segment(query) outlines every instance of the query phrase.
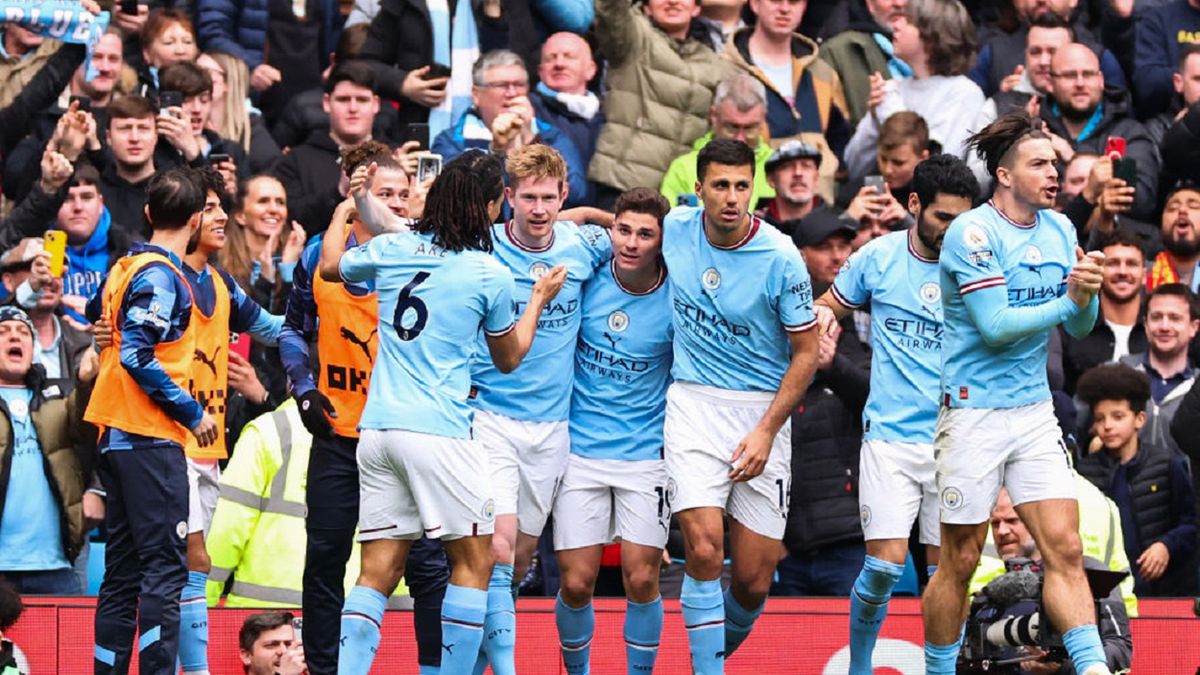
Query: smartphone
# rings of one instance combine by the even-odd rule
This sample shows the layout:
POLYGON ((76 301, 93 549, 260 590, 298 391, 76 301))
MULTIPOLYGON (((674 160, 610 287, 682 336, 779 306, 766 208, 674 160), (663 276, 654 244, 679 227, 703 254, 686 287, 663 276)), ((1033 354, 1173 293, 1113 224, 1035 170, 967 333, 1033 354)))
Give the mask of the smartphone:
POLYGON ((699 206, 699 200, 697 195, 693 193, 686 193, 677 195, 676 206, 683 206, 694 207, 699 206))
POLYGON ((128 15, 138 15, 138 0, 120 0, 119 7, 119 12, 128 15))
POLYGON ((251 339, 246 333, 237 333, 230 336, 230 353, 236 353, 249 362, 250 352, 251 339))
POLYGON ((434 79, 444 77, 450 77, 451 73, 451 67, 442 63, 435 62, 430 64, 428 72, 425 79, 434 79))
POLYGON ((421 184, 430 178, 436 178, 440 173, 442 166, 442 157, 437 154, 429 153, 418 156, 417 180, 417 184, 421 184))
POLYGON ((91 112, 92 109, 90 96, 71 96, 69 100, 72 103, 78 102, 78 111, 91 112))
POLYGON ((869 175, 864 178, 864 186, 867 186, 875 188, 876 192, 881 195, 886 192, 886 186, 884 177, 881 175, 869 175))
POLYGON ((303 643, 302 634, 303 620, 300 616, 292 619, 292 625, 294 632, 294 643, 303 643))
POLYGON ((211 153, 208 158, 210 164, 215 165, 225 162, 231 161, 231 155, 224 153, 211 153))
POLYGON ((430 129, 428 123, 409 123, 405 128, 401 136, 401 145, 410 141, 418 141, 420 149, 429 149, 430 129))
POLYGON ((1123 179, 1127 185, 1135 188, 1138 182, 1137 166, 1136 159, 1125 157, 1113 161, 1113 177, 1123 179))
POLYGON ((66 232, 59 230, 47 230, 44 235, 43 247, 46 252, 50 254, 49 266, 52 277, 62 277, 65 264, 65 250, 67 241, 66 232))
POLYGON ((1115 161, 1125 158, 1126 146, 1126 141, 1123 137, 1115 136, 1109 136, 1106 141, 1105 156, 1115 161))
MULTIPOLYGON (((159 102, 159 108, 160 112, 164 112, 169 108, 174 108, 182 107, 183 97, 181 93, 177 91, 161 91, 158 98, 159 102)), ((178 114, 172 114, 178 117, 178 114)))

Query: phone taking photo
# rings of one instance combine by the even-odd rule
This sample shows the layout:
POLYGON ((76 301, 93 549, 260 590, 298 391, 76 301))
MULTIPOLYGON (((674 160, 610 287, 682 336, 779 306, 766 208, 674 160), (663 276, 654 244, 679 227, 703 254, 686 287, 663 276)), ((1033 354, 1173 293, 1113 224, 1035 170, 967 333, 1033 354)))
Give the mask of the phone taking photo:
POLYGON ((864 186, 873 187, 877 193, 881 195, 886 192, 886 183, 884 177, 881 175, 869 175, 864 178, 864 186))
POLYGON ((442 168, 442 157, 437 154, 429 153, 418 156, 417 180, 417 184, 423 184, 426 180, 435 178, 439 175, 442 168))

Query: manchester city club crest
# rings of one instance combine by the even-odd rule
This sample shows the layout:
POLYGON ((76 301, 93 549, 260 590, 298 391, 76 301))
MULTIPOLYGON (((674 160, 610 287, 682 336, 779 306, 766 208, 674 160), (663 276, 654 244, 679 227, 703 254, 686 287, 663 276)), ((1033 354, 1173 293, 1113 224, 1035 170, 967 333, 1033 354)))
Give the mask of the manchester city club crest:
POLYGON ((494 516, 494 499, 488 499, 483 505, 480 512, 481 516, 486 520, 491 520, 494 516))
POLYGON ((935 282, 927 282, 920 287, 920 297, 923 302, 927 304, 936 304, 940 302, 941 298, 941 291, 939 283, 935 282))
POLYGON ((970 224, 964 229, 963 240, 968 247, 973 250, 978 250, 988 246, 988 239, 986 234, 981 227, 975 224, 970 224))
POLYGON ((550 266, 546 263, 541 261, 536 261, 529 266, 529 276, 535 281, 539 280, 543 276, 550 270, 550 266))
POLYGON ((941 504, 943 508, 953 511, 961 507, 964 501, 962 493, 958 488, 951 486, 942 490, 941 495, 941 504))
POLYGON ((1042 263, 1042 252, 1035 246, 1029 246, 1026 251, 1023 260, 1026 264, 1036 265, 1042 263))
POLYGON ((616 310, 609 315, 607 323, 609 329, 618 333, 623 332, 629 327, 629 317, 624 311, 616 310))
POLYGON ((865 527, 869 526, 872 517, 871 510, 869 506, 863 505, 860 509, 860 518, 861 526, 865 528, 865 527))
POLYGON ((709 290, 716 290, 721 285, 721 276, 718 270, 712 267, 705 270, 702 274, 701 280, 704 287, 709 290))

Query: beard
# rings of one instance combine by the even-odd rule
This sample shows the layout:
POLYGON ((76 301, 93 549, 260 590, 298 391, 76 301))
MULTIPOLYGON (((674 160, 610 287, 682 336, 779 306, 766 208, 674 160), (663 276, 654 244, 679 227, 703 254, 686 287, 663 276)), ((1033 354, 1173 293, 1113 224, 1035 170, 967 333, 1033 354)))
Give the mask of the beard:
POLYGON ((925 246, 936 254, 940 254, 944 237, 944 233, 938 234, 934 226, 926 224, 924 210, 922 210, 918 217, 915 228, 917 237, 921 242, 925 246))
POLYGON ((1171 254, 1177 258, 1189 258, 1194 256, 1200 252, 1200 240, 1194 237, 1188 238, 1180 238, 1174 232, 1173 227, 1169 234, 1163 238, 1163 244, 1165 249, 1171 254))
POLYGON ((1060 111, 1063 118, 1075 123, 1080 123, 1088 121, 1095 112, 1097 106, 1093 105, 1089 109, 1083 110, 1074 107, 1068 104, 1060 105, 1060 111))
POLYGON ((1122 304, 1130 302, 1138 298, 1141 292, 1141 286, 1134 285, 1134 290, 1123 297, 1115 293, 1108 284, 1102 284, 1100 292, 1106 299, 1115 303, 1122 304))

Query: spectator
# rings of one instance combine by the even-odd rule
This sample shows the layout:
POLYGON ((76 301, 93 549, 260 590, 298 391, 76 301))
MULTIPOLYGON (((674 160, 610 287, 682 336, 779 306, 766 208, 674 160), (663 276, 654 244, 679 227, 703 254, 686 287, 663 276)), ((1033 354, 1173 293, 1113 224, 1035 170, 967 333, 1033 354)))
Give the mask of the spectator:
MULTIPOLYGON (((990 97, 1003 90, 1003 82, 1010 77, 1020 76, 1027 67, 1022 65, 1023 50, 1028 44, 1028 34, 1034 24, 1047 25, 1051 22, 1067 27, 1071 33, 1071 40, 1084 44, 1097 56, 1105 78, 1113 87, 1126 88, 1125 78, 1118 58, 1096 39, 1087 27, 1078 0, 1014 0, 1015 15, 1011 30, 1001 22, 980 28, 980 56, 968 76, 990 97)), ((1105 40, 1116 49, 1119 43, 1132 42, 1132 35, 1119 35, 1105 40)), ((1114 16, 1112 23, 1117 25, 1133 23, 1114 16)), ((1128 51, 1127 46, 1117 51, 1128 51)))
POLYGON ((1118 360, 1128 355, 1145 353, 1149 348, 1142 311, 1142 293, 1145 276, 1145 258, 1138 238, 1125 230, 1117 229, 1102 237, 1097 250, 1104 252, 1103 277, 1099 295, 1099 317, 1089 335, 1079 340, 1063 333, 1063 357, 1067 391, 1075 391, 1075 384, 1081 374, 1097 365, 1118 360))
MULTIPOLYGON (((337 65, 356 59, 367 36, 369 28, 365 23, 344 29, 330 58, 331 65, 323 72, 321 85, 308 89, 294 97, 288 107, 279 114, 267 119, 272 137, 280 147, 286 149, 300 145, 312 134, 318 132, 329 133, 329 115, 323 107, 324 85, 337 65)), ((402 125, 394 105, 381 105, 380 112, 376 115, 371 136, 385 142, 394 143, 400 141, 402 125)))
MULTIPOLYGON (((159 139, 156 123, 157 111, 149 99, 141 96, 127 96, 116 100, 109 107, 109 123, 107 129, 107 145, 111 155, 111 161, 105 162, 93 152, 88 154, 99 160, 101 193, 115 225, 136 239, 144 240, 150 232, 143 215, 147 184, 157 170, 155 152, 159 139)), ((97 150, 98 143, 92 143, 92 149, 97 150)))
POLYGON ((267 0, 198 0, 196 4, 200 41, 205 50, 216 50, 228 53, 242 60, 250 72, 250 86, 258 95, 261 108, 269 118, 281 113, 295 95, 320 84, 322 71, 337 40, 344 18, 335 0, 307 0, 291 3, 282 11, 267 0))
POLYGON ((6 157, 23 137, 32 130, 39 115, 56 101, 85 57, 84 45, 77 44, 66 44, 58 50, 32 80, 8 106, 0 107, 0 157, 6 157))
POLYGON ((67 233, 67 265, 63 283, 64 305, 77 312, 76 320, 82 320, 83 304, 101 287, 104 276, 115 261, 129 250, 132 240, 127 232, 112 226, 112 217, 105 205, 100 189, 100 177, 96 169, 89 164, 82 163, 77 166, 68 186, 67 195, 59 209, 55 223, 50 229, 59 229, 67 233))
MULTIPOLYGON (((1119 519, 1116 505, 1087 480, 1075 475, 1080 507, 1080 538, 1085 542, 1084 568, 1129 573, 1130 566, 1123 550, 1112 551, 1124 544, 1121 528, 1110 526, 1109 521, 1119 519), (1093 541, 1099 534, 1106 546, 1094 546, 1093 541), (1096 510, 1089 513, 1085 509, 1089 507, 1096 510)), ((1014 507, 1007 489, 1002 487, 992 512, 988 533, 990 545, 985 545, 978 568, 970 583, 972 595, 1006 571, 1005 562, 1018 558, 1042 561, 1032 536, 1014 507)), ((1132 663, 1133 645, 1127 608, 1136 614, 1136 599, 1133 595, 1133 581, 1127 576, 1129 583, 1123 582, 1100 600, 1099 629, 1108 665, 1114 672, 1126 672, 1132 663)), ((1030 658, 1020 663, 1020 673, 1061 673, 1073 675, 1076 671, 1070 660, 1056 662, 1048 655, 1040 659, 1030 658)))
POLYGON ((432 144, 433 152, 440 154, 447 162, 468 149, 477 148, 503 155, 525 145, 541 143, 557 150, 567 163, 569 192, 565 203, 570 207, 588 202, 588 187, 584 164, 571 137, 560 129, 535 116, 534 108, 529 99, 529 80, 523 60, 513 52, 504 49, 485 53, 476 63, 473 71, 472 106, 454 124, 437 135, 432 144))
POLYGON ((23 612, 23 607, 19 593, 7 582, 0 580, 0 671, 10 675, 21 675, 30 671, 24 654, 12 641, 4 639, 3 635, 17 622, 23 612))
POLYGON ((792 140, 783 144, 770 155, 762 168, 756 171, 756 176, 764 173, 768 185, 775 193, 775 197, 764 203, 760 200, 758 214, 779 227, 783 222, 801 220, 817 209, 825 205, 825 201, 816 193, 820 167, 823 160, 821 149, 799 140, 792 140))
POLYGON ((902 111, 890 115, 880 128, 875 156, 875 164, 871 169, 872 174, 883 178, 885 190, 882 194, 864 183, 865 178, 849 182, 843 189, 839 199, 853 215, 860 226, 867 226, 866 219, 877 221, 871 227, 875 229, 900 229, 910 226, 915 221, 907 208, 915 166, 930 156, 930 130, 924 119, 915 112, 902 111), (856 205, 854 200, 865 200, 856 205))
MULTIPOLYGON (((82 503, 84 491, 95 461, 96 429, 82 419, 99 366, 95 352, 89 349, 79 371, 79 384, 67 398, 46 389, 45 372, 33 363, 34 329, 26 313, 14 307, 0 308, 0 340, 4 345, 4 358, 0 368, 0 413, 9 432, 0 448, 2 513, 0 517, 0 575, 24 594, 74 595, 80 592, 78 579, 70 565, 82 547, 85 530, 82 503)), ((41 257, 38 264, 45 265, 47 258, 41 257)))
POLYGON ((374 93, 375 77, 371 67, 360 61, 349 61, 336 65, 325 84, 324 108, 330 119, 328 132, 314 131, 304 143, 293 148, 276 166, 275 173, 287 191, 289 214, 302 224, 309 236, 322 231, 327 227, 336 204, 344 199, 345 190, 338 162, 340 150, 357 145, 371 138, 373 124, 380 107, 380 98, 374 93))
POLYGON ((205 158, 218 155, 227 155, 225 160, 211 164, 224 178, 227 193, 235 193, 240 176, 246 172, 246 154, 240 145, 222 137, 216 132, 207 127, 212 107, 213 82, 209 72, 192 62, 169 65, 160 72, 160 82, 165 91, 178 91, 182 96, 182 120, 173 117, 169 122, 182 121, 183 127, 176 136, 175 124, 168 124, 164 133, 163 119, 159 123, 160 130, 180 151, 189 162, 201 156, 205 158), (180 137, 189 133, 197 154, 193 156, 187 142, 180 137))
POLYGON ((837 164, 832 160, 842 154, 851 131, 846 120, 849 114, 841 82, 831 66, 818 58, 818 47, 816 42, 796 32, 803 18, 808 3, 794 0, 750 0, 750 7, 757 19, 753 27, 740 29, 722 51, 721 55, 763 82, 767 89, 767 122, 770 138, 778 141, 796 137, 829 151, 825 177, 831 187, 837 164))
POLYGON ((300 675, 307 672, 302 646, 296 638, 293 623, 293 615, 289 612, 264 612, 247 617, 239 631, 239 654, 245 675, 300 675))
POLYGON ((1129 95, 1123 90, 1105 86, 1105 80, 1094 52, 1084 45, 1073 43, 1057 49, 1052 62, 1052 75, 1054 82, 1051 93, 1040 98, 1038 106, 1041 117, 1046 123, 1055 152, 1061 162, 1068 163, 1078 151, 1103 154, 1108 137, 1123 137, 1126 142, 1125 156, 1136 161, 1138 177, 1134 202, 1128 213, 1135 218, 1148 221, 1155 209, 1155 196, 1157 191, 1158 157, 1144 127, 1133 118, 1129 95))
POLYGON ((401 123, 429 122, 431 139, 451 125, 470 105, 469 77, 480 54, 508 47, 507 17, 503 16, 501 0, 449 0, 439 7, 445 7, 432 12, 426 0, 380 0, 378 14, 373 18, 360 54, 374 69, 380 95, 399 103, 401 123), (453 78, 430 69, 434 65, 449 67, 453 78), (447 17, 450 1, 455 3, 453 11, 447 17))
POLYGON ((41 367, 44 380, 51 385, 57 385, 64 394, 72 389, 84 352, 92 347, 91 336, 68 321, 60 320, 63 282, 60 278, 31 279, 32 262, 43 250, 42 240, 30 238, 23 240, 1 258, 3 283, 8 290, 14 291, 28 280, 32 294, 14 293, 17 304, 26 314, 34 329, 33 362, 41 367))
POLYGON ((660 191, 671 205, 678 204, 680 195, 692 195, 696 193, 697 178, 696 165, 700 151, 715 138, 726 138, 741 141, 755 150, 754 182, 750 205, 752 209, 759 200, 773 198, 775 193, 767 179, 766 162, 773 154, 767 141, 766 118, 767 90, 763 83, 749 74, 739 73, 718 83, 710 111, 710 131, 695 141, 692 151, 673 160, 662 180, 660 191))
POLYGON ((566 134, 574 143, 583 168, 595 152, 596 141, 604 121, 598 97, 586 87, 596 75, 597 69, 590 46, 582 37, 573 33, 561 32, 549 37, 542 47, 538 71, 539 82, 530 98, 537 117, 566 134))
POLYGON ((1068 202, 1082 194, 1087 186, 1089 175, 1100 156, 1094 153, 1086 152, 1076 152, 1065 166, 1061 175, 1058 202, 1068 202))
MULTIPOLYGON (((27 195, 39 178, 37 171, 30 171, 49 144, 53 144, 55 150, 62 153, 70 162, 76 162, 84 148, 82 144, 63 137, 63 128, 58 124, 66 111, 57 102, 38 111, 34 118, 34 125, 29 134, 10 152, 4 155, 3 187, 5 196, 18 201, 27 195)), ((89 99, 88 106, 98 128, 107 127, 107 107, 112 100, 124 64, 120 37, 115 28, 109 28, 101 37, 91 58, 91 63, 97 74, 91 81, 84 81, 86 68, 81 65, 70 79, 69 91, 72 96, 83 96, 89 99)))
MULTIPOLYGON (((1149 118, 1145 123, 1148 135, 1156 148, 1160 147, 1167 130, 1174 124, 1184 118, 1189 108, 1200 100, 1200 44, 1186 44, 1180 50, 1180 55, 1176 70, 1172 75, 1172 82, 1175 95, 1171 97, 1170 106, 1159 113, 1149 118)), ((1162 186, 1165 182, 1160 180, 1162 186)))
POLYGON ((1197 524, 1192 486, 1185 457, 1171 446, 1148 439, 1139 431, 1147 422, 1145 408, 1152 387, 1144 374, 1123 365, 1094 368, 1081 376, 1077 395, 1088 404, 1094 419, 1092 429, 1100 442, 1101 450, 1078 460, 1078 470, 1116 503, 1120 512, 1127 556, 1134 563, 1135 591, 1138 596, 1189 596, 1197 594, 1195 565, 1197 524))
POLYGON ((720 53, 724 49, 726 44, 736 31, 742 29, 746 24, 743 19, 744 9, 748 0, 705 0, 700 3, 700 14, 693 20, 693 26, 703 33, 704 40, 715 52, 720 53))
POLYGON ((848 28, 833 36, 821 46, 819 56, 833 67, 842 85, 849 112, 849 123, 856 127, 870 110, 869 101, 872 74, 879 73, 885 79, 912 77, 912 68, 895 54, 892 33, 894 21, 904 13, 905 0, 849 0, 845 3, 849 12, 848 28))
POLYGON ((1119 362, 1148 374, 1150 380, 1151 404, 1146 414, 1145 426, 1141 430, 1142 440, 1158 445, 1173 447, 1168 435, 1171 421, 1183 398, 1195 383, 1196 373, 1189 361, 1189 346, 1200 328, 1200 307, 1194 294, 1181 284, 1165 284, 1151 291, 1145 301, 1145 322, 1149 345, 1146 353, 1126 355, 1119 362))
POLYGON ((306 238, 303 227, 288 218, 287 192, 280 181, 272 176, 263 175, 254 177, 241 184, 226 232, 228 242, 220 254, 220 264, 261 307, 273 307, 291 285, 293 272, 304 246, 306 238))
POLYGON ((596 185, 596 205, 608 210, 621 192, 634 187, 660 185, 671 159, 687 152, 691 143, 705 133, 711 105, 711 95, 718 82, 732 74, 732 67, 690 33, 692 21, 699 11, 695 0, 649 0, 639 8, 621 0, 596 0, 596 37, 608 64, 606 92, 601 106, 607 118, 588 168, 588 176, 596 185))
POLYGON ((40 34, 16 23, 0 23, 0 103, 0 107, 9 105, 21 91, 59 48, 61 43, 52 39, 46 39, 40 34))
POLYGON ((859 179, 867 173, 876 156, 879 133, 883 123, 896 112, 910 110, 919 114, 928 124, 930 138, 938 142, 944 152, 961 158, 965 153, 965 143, 971 126, 985 100, 979 88, 964 75, 974 57, 975 45, 974 29, 963 7, 953 0, 911 0, 894 23, 894 53, 912 68, 913 76, 887 86, 881 73, 877 72, 870 77, 869 115, 860 120, 845 153, 845 164, 851 180, 859 179))
POLYGON ((1159 285, 1178 283, 1183 284, 1195 292, 1200 284, 1200 276, 1195 272, 1200 263, 1200 188, 1185 184, 1175 188, 1168 196, 1161 217, 1161 237, 1164 250, 1155 257, 1147 276, 1146 289, 1153 292, 1159 285))
POLYGON ((70 178, 74 167, 64 156, 47 148, 42 155, 41 176, 35 188, 23 199, 15 207, 7 217, 0 220, 0 250, 14 246, 24 237, 39 236, 45 231, 47 222, 51 220, 63 201, 62 189, 70 178))
POLYGON ((1179 63, 1183 47, 1195 41, 1200 28, 1200 0, 1170 0, 1142 14, 1136 28, 1135 70, 1137 74, 1133 89, 1137 99, 1137 109, 1145 116, 1169 109, 1174 69, 1179 63))
POLYGON ((198 54, 194 27, 188 15, 182 10, 171 8, 153 10, 149 15, 139 34, 143 62, 137 70, 139 85, 137 93, 143 96, 156 97, 159 90, 158 73, 170 64, 194 61, 198 54))
MULTIPOLYGON (((865 350, 849 317, 830 335, 821 335, 816 375, 792 420, 793 453, 791 494, 784 543, 789 555, 779 562, 777 586, 772 592, 789 595, 845 595, 852 586, 865 556, 857 493, 862 411, 866 401, 869 381, 865 350)), ((809 216, 796 230, 792 238, 803 253, 816 297, 825 292, 848 257, 855 230, 826 209, 809 216)))
POLYGON ((247 175, 254 175, 270 171, 281 156, 279 147, 268 131, 262 115, 249 107, 249 72, 244 62, 232 55, 222 52, 207 52, 199 56, 196 63, 209 74, 213 84, 211 108, 206 128, 216 133, 221 137, 237 144, 246 156, 246 162, 238 165, 247 175))

